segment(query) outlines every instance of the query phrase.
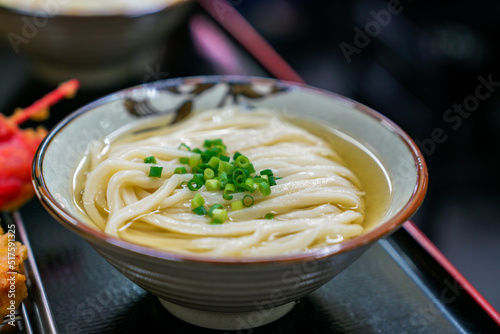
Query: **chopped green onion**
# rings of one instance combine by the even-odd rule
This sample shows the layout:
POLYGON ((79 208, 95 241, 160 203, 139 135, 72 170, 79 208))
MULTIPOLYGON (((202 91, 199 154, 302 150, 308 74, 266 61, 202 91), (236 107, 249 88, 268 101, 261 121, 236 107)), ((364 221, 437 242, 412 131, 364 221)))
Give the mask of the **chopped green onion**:
POLYGON ((248 178, 245 180, 245 184, 252 188, 254 190, 248 190, 252 192, 257 188, 257 186, 253 178, 248 178))
POLYGON ((184 167, 177 167, 179 168, 175 168, 174 173, 175 174, 186 174, 187 172, 186 168, 184 167))
POLYGON ((221 172, 218 177, 218 179, 219 179, 221 183, 221 187, 226 188, 224 187, 228 184, 229 180, 228 180, 226 172, 221 172))
POLYGON ((250 191, 248 192, 253 193, 255 190, 256 189, 252 186, 251 186, 245 182, 237 185, 237 190, 242 192, 246 191, 250 191))
POLYGON ((226 152, 226 147, 223 145, 216 145, 212 148, 215 148, 218 155, 222 154, 226 152))
POLYGON ((206 139, 204 142, 203 146, 209 148, 213 145, 212 142, 213 144, 213 140, 206 139))
POLYGON ((204 215, 208 212, 207 211, 203 206, 199 206, 197 207, 193 209, 192 208, 192 212, 193 212, 198 215, 204 215))
POLYGON ((273 176, 273 174, 272 170, 268 169, 267 169, 260 171, 260 175, 262 175, 273 176))
POLYGON ((234 169, 234 166, 228 162, 224 161, 221 159, 220 158, 218 169, 219 172, 225 172, 228 174, 232 173, 234 169))
MULTIPOLYGON (((269 196, 271 192, 271 186, 275 185, 278 178, 274 177, 272 170, 266 169, 255 175, 256 171, 249 158, 239 152, 235 152, 231 159, 226 153, 227 148, 220 139, 206 139, 203 143, 203 148, 191 148, 184 143, 179 146, 179 150, 195 153, 188 157, 180 157, 179 160, 183 165, 187 165, 191 168, 181 167, 175 168, 174 173, 179 174, 193 173, 193 178, 189 181, 182 181, 181 186, 185 184, 192 191, 197 191, 205 185, 207 191, 222 191, 222 197, 226 200, 232 200, 235 192, 252 193, 258 188, 263 196, 269 196)), ((221 204, 214 204, 207 213, 202 195, 198 194, 190 201, 197 214, 208 214, 212 224, 220 224, 228 219, 227 212, 221 204)), ((231 203, 231 209, 235 211, 247 207, 251 207, 254 203, 254 198, 250 195, 244 195, 242 199, 231 203)), ((155 163, 154 157, 148 157, 144 162, 155 163)))
POLYGON ((248 167, 246 169, 249 174, 252 174, 256 172, 256 171, 253 165, 250 163, 248 167))
POLYGON ((210 168, 206 168, 203 175, 205 180, 212 179, 214 178, 215 174, 215 172, 210 168))
POLYGON ((263 196, 267 196, 270 195, 271 191, 269 184, 265 181, 264 181, 256 183, 258 184, 258 186, 259 190, 263 196))
POLYGON ((178 148, 180 150, 191 151, 190 147, 185 144, 186 143, 181 143, 178 148))
POLYGON ((243 168, 247 168, 250 164, 250 163, 249 159, 245 156, 244 155, 240 155, 236 158, 235 162, 237 167, 243 168))
POLYGON ((231 210, 233 211, 237 211, 243 209, 243 200, 237 200, 239 201, 235 201, 231 203, 231 210))
POLYGON ((198 178, 194 178, 187 182, 187 184, 188 188, 192 191, 196 191, 200 189, 204 184, 205 183, 198 178))
POLYGON ((158 163, 157 162, 154 156, 148 156, 150 157, 146 157, 144 160, 144 163, 154 164, 158 163))
POLYGON ((272 219, 270 220, 274 219, 274 214, 272 213, 266 213, 264 217, 264 219, 272 219))
POLYGON ((224 209, 216 209, 212 211, 212 216, 214 219, 218 219, 222 221, 223 222, 227 220, 228 216, 227 211, 224 209))
POLYGON ((192 207, 195 208, 196 208, 203 205, 205 202, 204 198, 198 193, 194 197, 191 201, 192 207))
POLYGON ((234 184, 238 185, 238 186, 246 181, 246 175, 244 172, 244 170, 240 168, 236 168, 233 172, 233 180, 234 184))
POLYGON ((149 177, 155 177, 160 178, 162 173, 163 167, 159 166, 151 166, 150 169, 149 173, 149 177))
POLYGON ((214 156, 212 157, 211 157, 208 163, 208 167, 209 165, 212 169, 216 169, 218 168, 220 159, 214 156))
POLYGON ((213 206, 208 210, 208 215, 209 217, 213 217, 213 211, 217 209, 222 209, 224 205, 216 203, 218 204, 211 205, 213 206))
POLYGON ((201 170, 204 170, 208 168, 212 168, 206 163, 201 163, 197 166, 195 167, 199 169, 201 170))
POLYGON ((251 207, 254 203, 254 199, 253 197, 249 195, 245 195, 242 200, 244 206, 247 207, 251 207))
POLYGON ((222 189, 221 183, 219 180, 215 179, 209 179, 205 181, 205 183, 206 189, 209 191, 217 191, 222 189))
POLYGON ((222 143, 222 139, 218 138, 213 140, 206 139, 203 146, 209 148, 211 148, 213 146, 225 146, 222 143))
POLYGON ((269 179, 269 184, 270 186, 274 186, 277 185, 276 182, 276 178, 274 176, 270 176, 269 179))
POLYGON ((233 198, 233 196, 229 194, 231 194, 235 192, 236 190, 236 188, 234 184, 228 183, 225 187, 224 189, 223 198, 227 200, 229 200, 233 198))
POLYGON ((201 161, 201 156, 198 154, 194 154, 189 157, 189 163, 188 163, 190 167, 195 167, 199 165, 201 161))

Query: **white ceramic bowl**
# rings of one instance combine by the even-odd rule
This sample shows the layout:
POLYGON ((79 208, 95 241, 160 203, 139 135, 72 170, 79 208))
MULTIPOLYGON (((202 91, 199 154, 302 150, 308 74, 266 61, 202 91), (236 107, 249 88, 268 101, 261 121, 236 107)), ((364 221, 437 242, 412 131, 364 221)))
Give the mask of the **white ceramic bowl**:
MULTIPOLYGON (((72 78, 80 79, 83 88, 105 88, 130 79, 142 79, 156 69, 164 52, 175 52, 175 50, 164 50, 168 36, 186 19, 194 2, 190 0, 157 2, 157 6, 141 7, 140 2, 135 6, 126 10, 108 8, 108 10, 87 8, 79 11, 68 11, 67 7, 71 7, 71 0, 41 0, 38 7, 21 6, 30 1, 17 1, 7 7, 4 1, 0 1, 0 40, 16 54, 26 57, 29 61, 34 74, 44 81, 54 85, 72 78)), ((94 7, 100 4, 94 0, 94 7)))
POLYGON ((175 315, 196 325, 221 329, 240 329, 246 325, 253 327, 278 319, 292 308, 295 301, 325 284, 353 262, 376 241, 392 233, 413 215, 423 200, 427 185, 427 170, 421 154, 412 140, 396 125, 380 114, 356 102, 332 93, 306 86, 263 78, 214 76, 172 79, 127 89, 105 97, 74 112, 53 129, 40 147, 34 160, 33 177, 38 197, 46 208, 61 224, 85 239, 110 263, 132 281, 160 298, 165 307, 175 315), (307 117, 333 126, 363 143, 383 165, 391 184, 392 192, 389 206, 383 218, 359 237, 334 245, 297 254, 255 258, 224 258, 210 259, 200 256, 185 256, 144 247, 111 237, 88 226, 83 216, 73 202, 70 184, 75 168, 91 141, 100 140, 117 129, 129 126, 142 117, 153 117, 158 112, 181 116, 191 109, 201 110, 220 106, 223 101, 286 111, 289 116, 307 117))

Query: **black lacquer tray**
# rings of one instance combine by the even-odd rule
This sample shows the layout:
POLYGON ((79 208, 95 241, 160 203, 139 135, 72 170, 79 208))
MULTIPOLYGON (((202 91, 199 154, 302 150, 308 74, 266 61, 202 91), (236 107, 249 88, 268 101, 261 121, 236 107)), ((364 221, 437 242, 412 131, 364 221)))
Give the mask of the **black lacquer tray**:
MULTIPOLYGON (((323 287, 299 301, 292 311, 277 321, 265 326, 233 332, 253 333, 499 333, 499 316, 428 241, 410 221, 388 239, 378 242, 350 267, 323 287)), ((0 328, 0 333, 214 333, 219 332, 193 326, 170 315, 161 305, 157 298, 130 282, 96 253, 84 240, 61 226, 44 209, 35 198, 16 213, 2 213, 2 225, 16 223, 16 237, 29 247, 30 256, 25 268, 28 278, 29 297, 18 311, 16 327, 4 324, 0 328)), ((218 20, 205 1, 200 1, 200 5, 193 9, 189 19, 167 43, 176 53, 169 54, 164 64, 158 64, 142 82, 173 77, 209 74, 234 74, 264 76, 273 76, 281 79, 301 81, 300 77, 275 53, 235 11, 223 21, 218 20), (234 59, 231 67, 217 61, 217 49, 201 48, 195 42, 203 37, 207 30, 227 47, 225 52, 234 59)), ((0 110, 7 114, 17 106, 26 106, 52 88, 30 77, 25 65, 7 49, 0 49, 1 66, 17 69, 17 78, 0 76, 0 86, 4 92, 0 97, 0 110)), ((75 99, 61 103, 53 108, 51 118, 44 124, 49 129, 69 112, 103 95, 141 82, 131 80, 105 90, 80 92, 75 99)), ((258 323, 258 319, 244 319, 249 323, 258 323)))

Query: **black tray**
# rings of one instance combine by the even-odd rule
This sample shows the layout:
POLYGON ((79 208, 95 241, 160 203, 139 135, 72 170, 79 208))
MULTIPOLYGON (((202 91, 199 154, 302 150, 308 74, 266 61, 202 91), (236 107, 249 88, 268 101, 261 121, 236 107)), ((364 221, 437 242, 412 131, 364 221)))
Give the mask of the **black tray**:
MULTIPOLYGON (((499 333, 497 314, 481 303, 481 296, 473 292, 432 254, 403 227, 390 237, 377 243, 349 268, 320 289, 298 301, 293 310, 281 319, 268 325, 238 332, 246 333, 499 333)), ((7 325, 0 326, 0 333, 210 333, 217 331, 196 327, 179 320, 164 310, 157 298, 130 282, 104 260, 82 239, 59 225, 34 199, 14 214, 2 214, 2 224, 16 223, 18 239, 31 246, 27 270, 30 296, 18 313, 17 328, 7 325)), ((238 14, 219 23, 200 7, 194 9, 190 19, 168 43, 174 45, 177 53, 168 59, 158 73, 170 77, 209 74, 233 74, 273 76, 283 79, 301 80, 293 71, 285 66, 278 70, 265 61, 276 56, 271 49, 252 50, 244 39, 256 33, 249 27, 240 25, 248 34, 231 35, 231 26, 242 22, 238 14), (217 61, 212 51, 194 47, 200 21, 216 33, 227 46, 238 65, 229 68, 217 61)), ((0 50, 0 60, 20 69, 21 79, 0 77, 0 87, 6 87, 12 99, 0 99, 0 110, 7 113, 16 106, 25 106, 47 92, 50 88, 30 77, 23 64, 15 57, 9 56, 9 50, 0 50)), ((107 90, 80 92, 74 100, 63 102, 52 109, 52 117, 45 124, 48 129, 69 112, 111 91, 140 83, 131 81, 107 90)), ((258 324, 258 319, 245 319, 250 324, 258 324)), ((407 225, 415 229, 409 221, 407 225)))

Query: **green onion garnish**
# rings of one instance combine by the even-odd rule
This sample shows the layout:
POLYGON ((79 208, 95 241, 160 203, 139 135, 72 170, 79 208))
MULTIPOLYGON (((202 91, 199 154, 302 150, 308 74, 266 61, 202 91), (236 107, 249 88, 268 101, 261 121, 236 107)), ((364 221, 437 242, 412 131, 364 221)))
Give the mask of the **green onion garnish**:
POLYGON ((178 148, 180 150, 191 151, 190 147, 184 143, 181 143, 178 148))
POLYGON ((158 163, 157 162, 154 156, 150 156, 145 158, 144 159, 144 163, 154 164, 158 163))
POLYGON ((248 178, 245 180, 245 184, 249 186, 249 187, 253 189, 253 190, 248 190, 251 192, 255 191, 255 190, 257 187, 257 186, 253 178, 248 178))
POLYGON ((221 204, 214 204, 208 211, 208 213, 207 213, 209 217, 213 217, 213 211, 217 209, 223 209, 223 205, 221 204))
POLYGON ((207 165, 213 169, 217 169, 218 168, 220 159, 214 156, 212 156, 209 161, 207 165))
POLYGON ((264 219, 272 219, 270 220, 274 219, 274 214, 272 213, 266 213, 264 217, 264 219))
POLYGON ((253 193, 255 190, 256 189, 252 186, 251 186, 245 182, 245 183, 238 184, 237 189, 238 192, 242 192, 249 191, 251 193, 253 193))
POLYGON ((192 208, 192 212, 193 212, 198 215, 202 215, 202 216, 207 214, 207 210, 202 206, 198 206, 200 207, 197 207, 193 209, 192 208))
POLYGON ((150 168, 149 177, 155 177, 160 178, 162 173, 163 167, 159 166, 151 166, 150 168))
POLYGON ((250 165, 245 169, 247 170, 249 174, 252 174, 256 172, 256 171, 253 165, 252 164, 248 164, 250 165))
MULTIPOLYGON (((187 167, 177 167, 173 173, 180 174, 193 173, 193 178, 189 181, 184 181, 181 186, 185 184, 192 191, 197 191, 205 185, 207 191, 222 191, 222 197, 226 200, 233 200, 233 193, 244 192, 254 193, 257 188, 265 196, 270 196, 272 186, 276 185, 277 179, 269 168, 261 171, 255 176, 256 171, 249 158, 239 152, 235 152, 231 159, 226 153, 227 148, 220 139, 206 139, 203 144, 203 148, 191 148, 185 144, 179 145, 179 150, 192 152, 191 157, 180 157, 178 161, 187 167)), ((204 207, 204 199, 198 193, 191 201, 193 209, 198 214, 206 214, 212 218, 211 224, 220 224, 227 220, 227 212, 222 204, 215 204, 207 211, 204 207)), ((251 195, 245 194, 242 199, 231 203, 231 209, 235 211, 250 207, 254 204, 254 199, 251 195)), ((272 219, 274 214, 266 214, 265 219, 272 219)))
POLYGON ((244 206, 247 207, 251 207, 254 203, 254 199, 253 197, 249 195, 245 195, 242 200, 244 206))
POLYGON ((269 183, 265 181, 261 181, 256 184, 258 184, 258 188, 261 193, 263 196, 267 196, 270 195, 271 191, 269 183))
POLYGON ((227 174, 225 172, 221 172, 220 174, 219 172, 218 178, 221 183, 221 185, 223 188, 227 185, 229 181, 227 177, 227 174))
POLYGON ((243 169, 241 168, 236 168, 233 172, 233 180, 234 184, 239 186, 241 184, 245 182, 247 178, 245 173, 243 169))
POLYGON ((273 176, 273 172, 269 169, 265 169, 265 170, 260 171, 260 175, 262 175, 273 176))
POLYGON ((226 161, 220 160, 219 162, 218 171, 220 172, 224 172, 228 174, 230 174, 233 172, 234 168, 234 166, 228 162, 226 161))
POLYGON ((201 156, 198 154, 194 154, 190 156, 189 159, 188 165, 193 168, 199 165, 201 161, 201 156))
POLYGON ((270 176, 268 180, 269 181, 269 185, 272 186, 276 185, 276 178, 274 176, 270 176))
POLYGON ((250 161, 249 160, 246 156, 240 155, 236 158, 235 163, 236 165, 241 168, 246 168, 250 165, 250 161))
POLYGON ((175 168, 174 173, 175 174, 186 174, 187 172, 186 168, 184 167, 177 167, 179 168, 175 168))
POLYGON ((233 196, 229 194, 231 194, 235 192, 236 190, 236 188, 234 184, 228 183, 225 187, 224 189, 223 198, 227 200, 229 200, 233 198, 233 196))
POLYGON ((212 212, 212 218, 214 219, 218 219, 222 221, 223 222, 227 220, 228 216, 227 211, 224 209, 214 209, 212 212))
POLYGON ((243 200, 239 200, 237 201, 231 202, 231 210, 233 211, 237 211, 243 209, 244 205, 243 204, 243 200))
POLYGON ((203 206, 203 205, 205 202, 204 198, 199 194, 196 194, 192 200, 191 201, 192 207, 195 208, 200 207, 198 206, 203 206))
POLYGON ((187 182, 187 184, 188 188, 192 191, 196 191, 200 189, 204 184, 205 183, 198 178, 194 178, 187 182))
POLYGON ((206 189, 209 191, 217 191, 222 189, 221 183, 219 180, 213 179, 207 179, 205 183, 206 189))
POLYGON ((206 168, 203 175, 205 180, 212 179, 214 178, 215 174, 214 170, 210 168, 206 168))

